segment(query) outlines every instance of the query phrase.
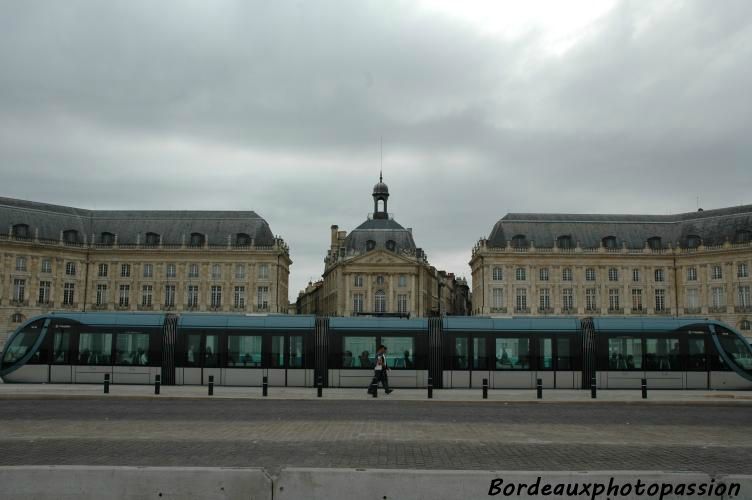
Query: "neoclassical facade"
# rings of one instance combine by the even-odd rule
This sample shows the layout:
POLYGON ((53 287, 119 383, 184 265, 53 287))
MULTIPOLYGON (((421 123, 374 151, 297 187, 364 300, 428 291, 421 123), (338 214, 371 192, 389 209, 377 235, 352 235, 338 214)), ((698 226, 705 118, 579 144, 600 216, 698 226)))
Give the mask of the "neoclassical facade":
POLYGON ((330 246, 325 259, 325 267, 322 280, 311 284, 299 294, 297 311, 304 313, 335 316, 371 315, 426 316, 452 314, 469 314, 468 287, 466 281, 431 266, 423 250, 415 245, 411 228, 405 228, 392 218, 387 209, 389 190, 380 178, 373 191, 374 212, 359 226, 349 233, 342 231, 335 225, 331 227, 330 246))
POLYGON ((282 239, 274 236, 267 222, 254 212, 228 211, 93 211, 0 197, 0 341, 21 322, 32 316, 55 310, 96 311, 161 311, 288 312, 289 248, 282 239))
POLYGON ((750 325, 752 314, 750 266, 752 262, 752 205, 673 215, 585 215, 563 214, 508 214, 495 225, 489 237, 478 242, 473 249, 470 263, 473 280, 473 314, 539 315, 698 316, 719 319, 738 328, 751 337, 750 325))

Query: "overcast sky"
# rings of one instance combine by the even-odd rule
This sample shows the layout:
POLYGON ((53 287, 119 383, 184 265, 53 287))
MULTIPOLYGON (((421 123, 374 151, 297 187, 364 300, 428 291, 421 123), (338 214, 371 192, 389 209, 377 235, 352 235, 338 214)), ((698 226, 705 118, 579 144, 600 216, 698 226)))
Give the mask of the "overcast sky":
POLYGON ((332 223, 349 232, 372 210, 371 190, 378 177, 382 136, 384 179, 390 187, 389 209, 403 226, 412 227, 416 243, 425 249, 432 265, 469 277, 470 248, 507 212, 669 213, 697 210, 697 198, 705 209, 752 202, 752 4, 749 0, 665 1, 413 1, 199 1, 26 1, 0 2, 0 195, 97 209, 233 209, 258 211, 290 245, 293 261, 289 297, 322 272, 332 223))

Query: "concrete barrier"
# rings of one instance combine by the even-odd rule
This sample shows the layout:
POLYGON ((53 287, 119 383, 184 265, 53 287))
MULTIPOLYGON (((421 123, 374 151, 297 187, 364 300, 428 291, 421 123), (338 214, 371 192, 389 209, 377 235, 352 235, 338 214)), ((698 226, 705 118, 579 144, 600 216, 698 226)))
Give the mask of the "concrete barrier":
POLYGON ((545 499, 566 498, 589 499, 616 499, 661 498, 665 500, 687 498, 689 485, 697 489, 703 484, 712 493, 700 498, 752 498, 752 479, 748 476, 713 477, 698 473, 674 473, 627 471, 582 472, 458 471, 365 469, 328 469, 288 468, 282 470, 275 482, 274 500, 310 498, 325 498, 329 500, 393 500, 397 499, 438 500, 505 498, 545 499), (729 481, 740 483, 740 492, 733 497, 729 496, 729 481), (638 480, 644 486, 643 495, 637 492, 638 480), (722 488, 723 494, 713 496, 712 492, 719 492, 722 488), (676 494, 681 485, 684 493, 676 494), (613 488, 620 488, 615 496, 613 488))
POLYGON ((272 482, 262 469, 170 467, 60 466, 10 466, 0 468, 0 496, 3 500, 96 499, 131 500, 149 498, 160 500, 173 499, 272 500, 272 482))

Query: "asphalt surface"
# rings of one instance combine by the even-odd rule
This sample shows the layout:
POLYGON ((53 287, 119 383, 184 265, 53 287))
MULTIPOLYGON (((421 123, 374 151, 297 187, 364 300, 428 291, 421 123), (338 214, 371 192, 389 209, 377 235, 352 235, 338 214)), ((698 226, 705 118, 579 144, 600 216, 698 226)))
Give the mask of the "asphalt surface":
POLYGON ((640 470, 697 471, 712 473, 752 473, 752 433, 748 432, 752 408, 736 405, 708 405, 562 404, 411 402, 384 399, 356 401, 202 400, 0 400, 0 465, 72 465, 241 466, 264 467, 273 472, 284 466, 534 470, 640 470))

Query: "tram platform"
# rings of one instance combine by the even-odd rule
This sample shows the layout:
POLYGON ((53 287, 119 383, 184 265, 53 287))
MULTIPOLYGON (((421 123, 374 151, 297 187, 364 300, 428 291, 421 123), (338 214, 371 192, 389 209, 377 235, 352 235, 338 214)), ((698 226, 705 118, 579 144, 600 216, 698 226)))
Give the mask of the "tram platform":
POLYGON ((0 399, 220 399, 242 400, 247 399, 294 400, 324 400, 369 401, 424 401, 428 403, 455 402, 481 403, 594 404, 614 403, 627 404, 714 405, 722 404, 752 405, 752 391, 663 390, 649 390, 645 399, 640 390, 598 390, 594 399, 589 390, 544 390, 541 399, 537 398, 536 390, 517 389, 489 390, 485 400, 480 389, 435 389, 430 400, 426 389, 396 389, 389 395, 379 390, 377 399, 367 395, 365 389, 341 388, 324 388, 320 399, 315 388, 268 387, 268 396, 263 396, 262 387, 214 386, 213 395, 209 395, 207 386, 161 386, 158 396, 153 385, 110 385, 109 392, 105 394, 103 384, 14 384, 0 384, 0 399))

